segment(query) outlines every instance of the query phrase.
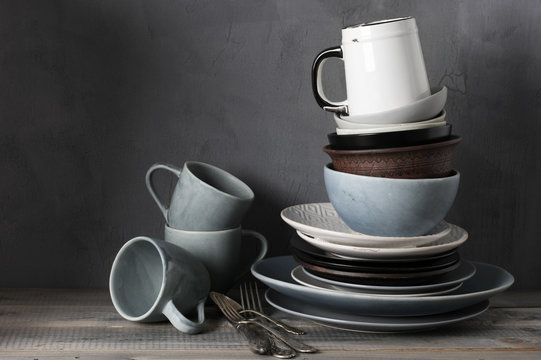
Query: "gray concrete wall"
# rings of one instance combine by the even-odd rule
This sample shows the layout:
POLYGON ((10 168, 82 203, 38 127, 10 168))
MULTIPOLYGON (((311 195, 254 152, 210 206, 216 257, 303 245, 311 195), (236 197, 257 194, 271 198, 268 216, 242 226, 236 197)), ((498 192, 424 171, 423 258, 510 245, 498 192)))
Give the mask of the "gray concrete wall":
MULTIPOLYGON (((270 241, 270 255, 288 254, 288 241, 293 232, 280 218, 280 210, 296 203, 327 201, 321 170, 329 158, 320 150, 334 128, 331 116, 318 108, 310 88, 310 64, 319 50, 339 44, 342 26, 368 21, 410 15, 417 19, 430 83, 450 88, 446 109, 455 133, 464 137, 456 153, 456 168, 462 172, 461 186, 448 220, 468 229, 471 237, 462 248, 463 257, 501 265, 517 276, 516 289, 541 289, 540 163, 541 55, 541 3, 537 1, 335 1, 327 0, 157 1, 97 0, 37 1, 0 1, 0 287, 107 287, 109 269, 119 247, 137 234, 162 237, 164 220, 144 186, 144 173, 152 163, 162 161, 180 165, 188 159, 214 163, 243 179, 256 192, 256 201, 243 226, 265 233, 270 241)), ((336 62, 325 77, 336 77, 335 97, 341 95, 344 81, 336 62)), ((157 182, 166 195, 175 183, 164 175, 157 182)))

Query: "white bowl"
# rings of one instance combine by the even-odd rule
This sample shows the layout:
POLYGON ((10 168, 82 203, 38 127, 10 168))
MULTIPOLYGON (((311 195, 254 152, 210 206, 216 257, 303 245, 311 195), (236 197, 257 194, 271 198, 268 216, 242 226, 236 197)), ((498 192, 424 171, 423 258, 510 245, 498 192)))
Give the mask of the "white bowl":
POLYGON ((439 126, 443 126, 447 124, 445 120, 447 111, 443 110, 438 115, 438 116, 428 120, 410 123, 390 124, 359 124, 339 119, 335 114, 335 120, 338 126, 335 132, 339 135, 366 134, 371 134, 380 133, 401 131, 422 129, 439 126))
POLYGON ((432 95, 417 101, 401 107, 386 111, 377 113, 358 115, 354 116, 340 115, 340 119, 355 123, 370 124, 392 124, 416 122, 432 118, 442 111, 445 105, 447 97, 447 88, 444 86, 441 88, 432 89, 432 95))

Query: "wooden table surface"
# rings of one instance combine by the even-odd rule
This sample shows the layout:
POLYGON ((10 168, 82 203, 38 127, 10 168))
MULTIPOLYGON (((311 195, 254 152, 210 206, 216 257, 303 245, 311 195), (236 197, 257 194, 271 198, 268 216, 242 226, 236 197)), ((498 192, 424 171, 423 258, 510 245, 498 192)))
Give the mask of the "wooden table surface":
MULTIPOLYGON (((5 359, 223 359, 262 359, 267 357, 252 354, 247 348, 245 340, 224 319, 212 305, 207 307, 207 327, 205 332, 197 335, 182 334, 168 323, 142 324, 126 321, 117 314, 106 290, 4 289, 0 289, 0 358, 5 359)), ((327 328, 268 308, 272 315, 308 332, 301 337, 305 342, 320 349, 320 354, 300 354, 297 359, 509 359, 541 359, 541 292, 515 292, 511 290, 492 299, 490 309, 478 317, 430 331, 399 334, 380 334, 349 332, 327 328)))

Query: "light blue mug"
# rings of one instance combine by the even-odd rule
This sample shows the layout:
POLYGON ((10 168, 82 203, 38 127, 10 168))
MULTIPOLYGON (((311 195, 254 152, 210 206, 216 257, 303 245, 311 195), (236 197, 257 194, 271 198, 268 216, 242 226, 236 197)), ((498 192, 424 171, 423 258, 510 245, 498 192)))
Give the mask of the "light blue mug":
POLYGON ((164 241, 141 236, 129 240, 119 251, 114 261, 110 276, 110 294, 115 308, 122 317, 130 321, 145 322, 163 321, 167 318, 175 328, 183 332, 192 334, 202 331, 204 327, 204 304, 210 288, 210 280, 208 272, 202 263, 187 251, 164 241), (197 319, 192 321, 185 315, 195 311, 197 319))
POLYGON ((215 231, 191 231, 175 229, 166 225, 165 228, 165 241, 176 245, 184 249, 189 252, 202 262, 209 272, 211 281, 211 290, 219 292, 226 292, 244 275, 249 271, 251 265, 260 260, 266 255, 268 247, 267 239, 261 234, 252 230, 245 230, 240 227, 225 230, 215 231), (241 259, 241 249, 243 245, 248 246, 249 237, 258 244, 258 250, 255 257, 251 256, 246 259, 241 259))
POLYGON ((254 200, 254 193, 245 183, 229 173, 212 165, 194 161, 187 161, 181 169, 170 164, 158 163, 151 166, 146 173, 146 185, 150 193, 165 217, 167 224, 172 227, 178 229, 198 231, 209 231, 235 228, 241 225, 244 216, 254 200), (153 182, 153 175, 155 171, 160 169, 173 173, 178 179, 177 183, 168 206, 158 197, 153 182))

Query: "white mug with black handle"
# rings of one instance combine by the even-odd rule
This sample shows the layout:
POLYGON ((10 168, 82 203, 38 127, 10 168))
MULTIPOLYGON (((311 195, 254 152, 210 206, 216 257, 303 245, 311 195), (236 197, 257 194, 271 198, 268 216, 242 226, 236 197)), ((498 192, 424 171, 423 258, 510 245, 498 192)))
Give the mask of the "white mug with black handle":
POLYGON ((312 84, 313 92, 317 102, 323 109, 353 117, 361 115, 375 114, 404 106, 427 97, 431 94, 415 19, 411 17, 407 17, 360 24, 342 29, 342 45, 327 49, 318 54, 313 63, 312 70, 312 84), (342 59, 344 64, 347 100, 335 102, 328 99, 324 93, 322 81, 322 67, 325 61, 333 57, 342 59))

